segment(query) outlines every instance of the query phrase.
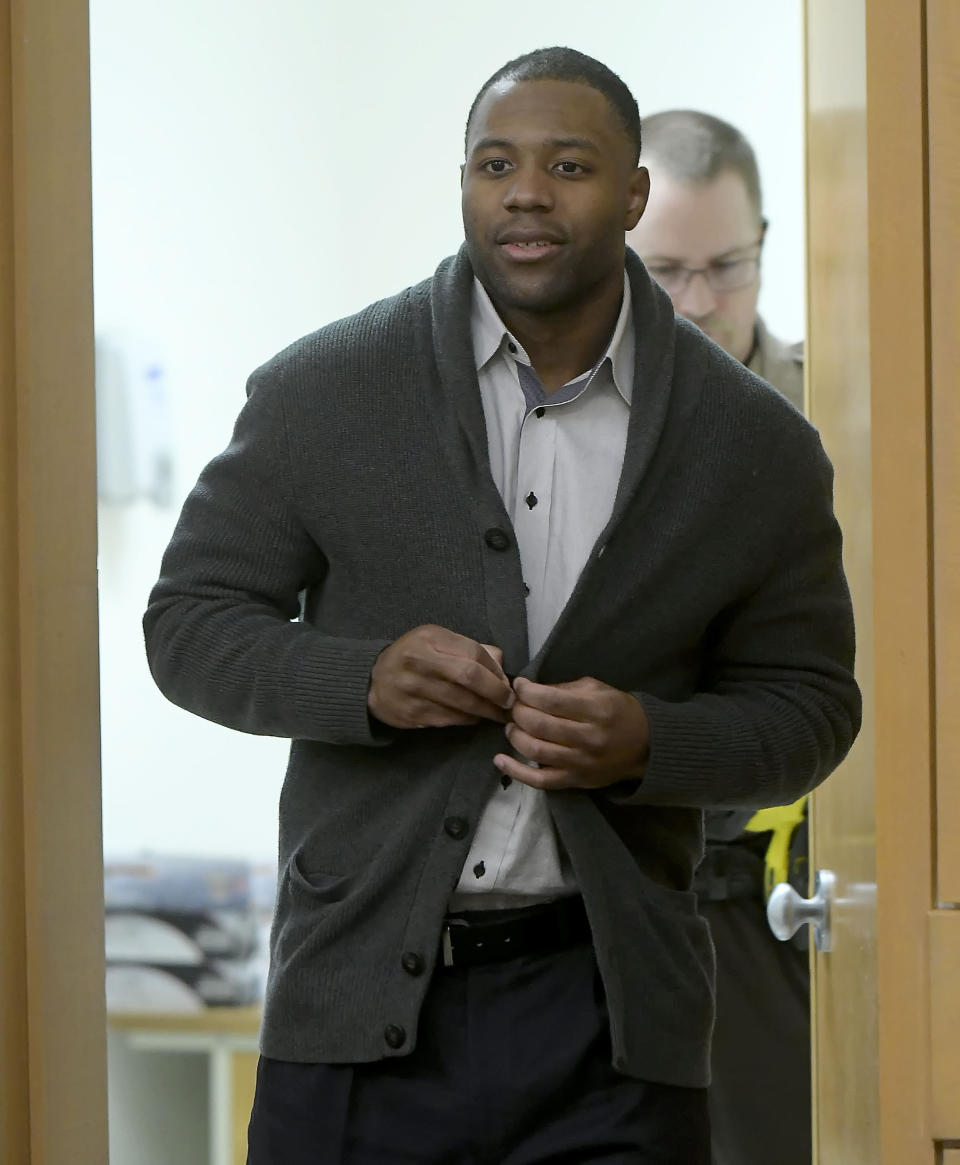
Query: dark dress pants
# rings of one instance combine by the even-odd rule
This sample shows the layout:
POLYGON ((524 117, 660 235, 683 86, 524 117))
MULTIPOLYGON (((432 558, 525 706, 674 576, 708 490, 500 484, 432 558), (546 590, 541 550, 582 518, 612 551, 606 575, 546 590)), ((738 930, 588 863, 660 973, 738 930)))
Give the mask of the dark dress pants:
POLYGON ((710 925, 717 956, 717 1015, 712 1054, 712 1083, 709 1093, 714 1165, 811 1165, 811 1134, 809 987, 808 954, 791 943, 780 943, 769 930, 763 900, 758 897, 715 901, 701 900, 699 909, 710 925))
POLYGON ((250 1129, 248 1165, 548 1165, 710 1165, 706 1091, 640 1081, 616 1073, 612 1067, 607 1011, 592 948, 588 944, 550 955, 531 956, 470 968, 437 970, 421 1015, 416 1049, 410 1055, 359 1065, 298 1064, 261 1058, 250 1129))

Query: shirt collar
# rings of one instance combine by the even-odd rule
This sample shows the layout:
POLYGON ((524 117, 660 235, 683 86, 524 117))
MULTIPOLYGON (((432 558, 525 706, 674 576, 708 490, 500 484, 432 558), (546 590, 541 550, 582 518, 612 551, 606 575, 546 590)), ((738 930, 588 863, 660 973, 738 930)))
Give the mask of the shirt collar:
MULTIPOLYGON (((506 328, 483 285, 474 277, 471 311, 471 331, 476 368, 478 372, 498 354, 506 349, 511 357, 529 363, 529 358, 520 343, 506 328), (507 347, 512 344, 516 349, 515 353, 507 347)), ((629 280, 625 271, 622 303, 612 337, 598 365, 609 359, 613 381, 619 393, 627 404, 631 404, 635 361, 635 337, 632 322, 632 298, 629 280)))

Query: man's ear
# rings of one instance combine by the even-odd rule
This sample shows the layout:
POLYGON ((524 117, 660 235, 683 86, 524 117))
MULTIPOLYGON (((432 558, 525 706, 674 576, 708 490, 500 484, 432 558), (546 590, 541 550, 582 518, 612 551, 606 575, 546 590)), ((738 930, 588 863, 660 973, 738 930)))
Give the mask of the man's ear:
POLYGON ((465 163, 462 163, 459 168, 460 174, 460 185, 462 190, 464 178, 465 168, 465 163))
POLYGON ((629 183, 629 196, 627 213, 625 219, 625 231, 629 232, 635 227, 641 218, 648 201, 650 189, 650 177, 648 169, 644 166, 639 166, 632 173, 629 183))

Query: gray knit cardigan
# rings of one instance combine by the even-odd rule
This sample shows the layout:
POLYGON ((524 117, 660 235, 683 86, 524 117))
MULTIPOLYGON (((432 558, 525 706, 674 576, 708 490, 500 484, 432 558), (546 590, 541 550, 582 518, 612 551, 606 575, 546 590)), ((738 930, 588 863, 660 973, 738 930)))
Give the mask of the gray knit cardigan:
POLYGON ((643 780, 601 792, 549 793, 550 809, 584 895, 609 1008, 614 1064, 628 1075, 690 1087, 707 1084, 714 973, 711 940, 688 886, 701 853, 703 806, 756 807, 792 801, 824 779, 847 752, 859 727, 852 614, 831 498, 832 472, 815 430, 787 401, 683 320, 628 250, 637 346, 635 381, 624 464, 613 513, 552 633, 535 659, 528 659, 522 568, 512 527, 490 473, 468 321, 473 273, 463 250, 424 282, 300 340, 255 372, 230 445, 206 468, 183 508, 144 619, 150 669, 169 700, 237 730, 293 740, 279 808, 279 883, 262 1038, 264 1055, 295 1061, 357 1062, 410 1053, 436 955, 441 921, 484 805, 498 777, 491 759, 505 744, 499 724, 393 733, 372 724, 365 705, 370 667, 384 646, 414 626, 433 622, 504 650, 506 670, 553 683, 590 675, 639 696, 650 718, 652 751, 643 780))

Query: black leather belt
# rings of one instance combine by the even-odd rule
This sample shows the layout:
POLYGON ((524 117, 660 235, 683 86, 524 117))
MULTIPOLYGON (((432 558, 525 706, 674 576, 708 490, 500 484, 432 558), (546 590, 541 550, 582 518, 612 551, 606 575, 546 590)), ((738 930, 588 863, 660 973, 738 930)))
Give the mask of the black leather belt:
POLYGON ((444 918, 441 939, 442 964, 446 967, 470 966, 506 960, 525 955, 552 953, 590 940, 590 929, 582 899, 574 896, 539 905, 514 910, 465 912, 444 918))

